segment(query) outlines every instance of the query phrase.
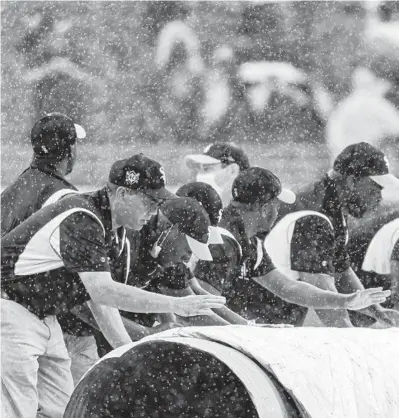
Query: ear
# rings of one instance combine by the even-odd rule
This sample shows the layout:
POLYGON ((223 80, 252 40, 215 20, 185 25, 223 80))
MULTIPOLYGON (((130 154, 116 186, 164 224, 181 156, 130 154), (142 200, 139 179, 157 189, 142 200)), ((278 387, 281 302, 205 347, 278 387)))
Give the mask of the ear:
POLYGON ((118 200, 123 200, 125 196, 127 193, 127 191, 125 187, 119 186, 116 191, 115 195, 118 200))

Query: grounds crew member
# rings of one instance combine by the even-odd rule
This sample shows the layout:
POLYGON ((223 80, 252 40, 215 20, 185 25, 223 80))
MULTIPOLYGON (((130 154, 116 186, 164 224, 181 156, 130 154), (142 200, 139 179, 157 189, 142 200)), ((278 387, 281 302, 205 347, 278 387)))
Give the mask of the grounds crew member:
MULTIPOLYGON (((163 293, 173 296, 181 296, 177 290, 186 288, 190 272, 184 263, 194 256, 199 259, 208 261, 212 260, 211 253, 206 246, 198 250, 195 244, 205 236, 211 237, 211 224, 208 214, 200 203, 191 198, 181 197, 177 199, 171 199, 162 204, 157 215, 152 217, 148 223, 139 231, 128 231, 129 239, 132 243, 130 255, 131 261, 129 274, 126 284, 152 292, 163 293), (165 289, 171 291, 165 293, 165 289)), ((152 328, 155 322, 176 324, 176 317, 172 314, 143 314, 121 311, 122 319, 126 318, 152 328)), ((102 355, 113 349, 104 339, 97 339, 102 355)), ((211 312, 196 318, 211 318, 215 315, 211 312)), ((226 325, 226 321, 220 320, 219 324, 226 325)), ((194 295, 193 292, 184 296, 194 295)))
POLYGON ((351 266, 363 284, 366 288, 380 286, 386 289, 391 289, 392 293, 384 306, 399 310, 399 209, 396 207, 383 206, 376 214, 355 226, 351 231, 348 246, 348 252, 351 262, 351 266))
MULTIPOLYGON (((31 140, 33 151, 33 157, 30 165, 1 195, 1 232, 2 236, 8 233, 42 207, 55 202, 67 194, 76 193, 78 189, 65 179, 65 176, 71 173, 74 167, 77 154, 77 140, 85 138, 85 132, 83 128, 73 122, 71 118, 59 113, 50 113, 36 122, 31 132, 31 140)), ((86 370, 98 360, 97 350, 91 327, 78 319, 73 314, 69 313, 58 318, 64 333, 65 341, 71 361, 71 369, 75 384, 86 370)))
MULTIPOLYGON (((38 416, 62 417, 67 402, 73 388, 70 363, 56 315, 66 312, 75 306, 87 302, 99 326, 110 343, 115 347, 131 342, 121 320, 118 309, 139 312, 172 312, 185 316, 209 313, 210 308, 221 307, 224 298, 210 297, 175 298, 148 292, 113 281, 110 271, 108 244, 114 232, 120 227, 140 229, 155 213, 159 204, 176 196, 165 189, 165 173, 160 164, 140 154, 117 162, 111 168, 108 186, 92 193, 71 195, 41 209, 2 238, 2 337, 2 413, 8 417, 35 417, 38 409, 38 416)), ((207 235, 194 243, 199 250, 207 251, 207 235)))
MULTIPOLYGON (((77 189, 64 178, 74 167, 77 154, 77 140, 85 138, 85 132, 83 128, 73 122, 71 118, 59 113, 51 113, 38 120, 31 131, 31 141, 34 154, 31 165, 2 194, 2 235, 5 235, 42 207, 55 202, 67 194, 76 193, 77 189)), ((58 316, 58 320, 64 333, 65 341, 71 361, 71 371, 75 385, 80 378, 98 359, 97 347, 93 335, 94 329, 79 319, 73 314, 69 312, 58 316)), ((117 233, 111 243, 120 258, 126 257, 122 249, 128 244, 123 235, 123 231, 119 231, 120 238, 117 233)), ((137 337, 138 331, 148 334, 162 329, 162 327, 146 329, 130 322, 128 331, 131 338, 137 337)))
POLYGON ((31 131, 31 141, 33 149, 33 157, 30 166, 8 187, 1 193, 1 236, 5 235, 43 206, 57 200, 64 195, 78 190, 66 180, 65 176, 72 172, 77 157, 77 140, 85 138, 86 134, 82 127, 74 123, 72 119, 60 113, 51 113, 38 120, 31 131))
MULTIPOLYGON (((280 220, 271 231, 266 241, 266 246, 275 264, 280 268, 288 268, 297 278, 321 288, 346 293, 364 290, 363 286, 351 267, 350 257, 346 251, 349 237, 348 224, 348 215, 359 218, 376 210, 381 204, 381 192, 383 188, 398 187, 399 180, 389 173, 389 167, 386 157, 381 151, 363 142, 349 146, 339 154, 334 163, 332 170, 319 181, 304 188, 298 192, 296 202, 292 205, 281 205, 279 216, 280 220)), ((316 312, 325 325, 345 327, 352 325, 347 312, 343 310, 325 310, 316 312)), ((389 325, 399 324, 396 312, 375 305, 361 312, 389 325)), ((358 312, 350 314, 361 317, 358 312)))
MULTIPOLYGON (((234 238, 223 236, 224 245, 210 245, 213 262, 199 261, 194 272, 195 277, 210 283, 226 297, 228 308, 250 321, 258 321, 263 323, 300 325, 304 314, 303 307, 357 309, 368 306, 374 302, 385 301, 390 292, 373 289, 351 294, 339 294, 329 291, 322 291, 314 286, 290 279, 277 270, 264 247, 264 238, 274 223, 279 209, 280 202, 293 203, 296 196, 290 191, 282 188, 279 179, 269 171, 256 166, 242 172, 233 183, 233 201, 224 211, 220 225, 232 233, 234 238)), ((234 318, 226 317, 231 322, 235 322, 234 318)))
POLYGON ((234 180, 241 171, 246 169, 250 166, 248 157, 243 150, 230 143, 215 143, 205 148, 202 154, 187 155, 184 160, 188 168, 194 171, 196 181, 210 184, 219 194, 225 207, 229 204, 232 198, 231 193, 231 187, 234 180))

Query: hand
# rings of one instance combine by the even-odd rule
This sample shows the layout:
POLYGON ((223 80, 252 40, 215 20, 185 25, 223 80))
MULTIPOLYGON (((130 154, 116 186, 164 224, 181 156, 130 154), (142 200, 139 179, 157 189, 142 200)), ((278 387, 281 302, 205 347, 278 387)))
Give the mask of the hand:
POLYGON ((381 286, 380 288, 372 288, 359 291, 348 296, 345 306, 346 309, 353 310, 360 310, 368 307, 372 305, 383 303, 390 296, 391 292, 390 290, 383 291, 381 286))
POLYGON ((211 309, 217 309, 222 307, 226 303, 226 299, 224 297, 212 295, 194 295, 192 296, 187 296, 183 297, 175 298, 174 303, 173 312, 178 315, 187 317, 190 316, 204 315, 208 315, 212 314, 211 309))

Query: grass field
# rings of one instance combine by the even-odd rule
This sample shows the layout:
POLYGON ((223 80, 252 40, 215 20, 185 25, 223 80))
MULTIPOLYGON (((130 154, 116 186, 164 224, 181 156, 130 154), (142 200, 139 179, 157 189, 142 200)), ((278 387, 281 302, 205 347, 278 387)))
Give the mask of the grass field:
MULTIPOLYGON (((167 182, 171 185, 178 185, 190 180, 190 174, 183 164, 183 158, 186 154, 202 152, 204 144, 160 144, 151 146, 140 144, 107 144, 97 145, 81 143, 78 150, 78 160, 74 171, 69 177, 70 181, 78 186, 91 187, 101 186, 106 180, 110 167, 115 160, 128 157, 133 154, 140 152, 159 161, 164 165, 167 176, 167 182)), ((324 146, 303 143, 249 144, 241 144, 249 156, 251 164, 267 168, 276 173, 288 187, 296 187, 307 182, 318 178, 328 167, 328 157, 324 146)), ((8 144, 2 144, 1 155, 1 185, 3 189, 14 180, 29 164, 32 152, 29 144, 23 145, 8 144)))

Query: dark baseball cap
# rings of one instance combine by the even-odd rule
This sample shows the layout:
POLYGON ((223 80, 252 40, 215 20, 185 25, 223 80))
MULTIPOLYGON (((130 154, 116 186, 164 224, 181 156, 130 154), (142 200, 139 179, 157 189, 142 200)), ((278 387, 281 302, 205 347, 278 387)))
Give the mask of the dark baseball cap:
POLYGON ((211 223, 210 230, 210 235, 209 244, 223 244, 223 240, 218 227, 223 211, 223 205, 220 196, 212 186, 203 182, 191 182, 181 187, 176 193, 177 196, 182 197, 189 197, 195 199, 204 208, 208 215, 211 223))
POLYGON ((191 249, 195 256, 202 260, 212 261, 213 259, 208 246, 210 232, 209 228, 211 225, 209 217, 204 208, 194 199, 185 197, 175 199, 166 201, 160 205, 160 209, 170 223, 177 226, 179 231, 186 235, 187 241, 191 249))
POLYGON ((115 185, 125 187, 132 190, 137 190, 157 200, 177 199, 176 195, 165 188, 166 180, 164 168, 156 161, 146 157, 142 154, 136 154, 129 158, 117 161, 112 165, 109 176, 109 182, 115 185))
POLYGON ((369 177, 383 188, 399 187, 399 179, 390 174, 389 162, 385 154, 380 150, 368 143, 364 142, 354 144, 350 145, 343 150, 336 158, 333 165, 334 170, 342 175, 347 176, 352 175, 356 177, 369 177))
POLYGON ((45 116, 36 122, 31 131, 31 141, 34 152, 38 155, 58 155, 63 158, 66 156, 71 147, 75 144, 77 139, 82 139, 86 137, 86 131, 79 125, 74 123, 72 119, 65 115, 60 113, 50 113, 45 116))
POLYGON ((203 154, 199 154, 187 155, 185 158, 185 163, 189 166, 194 164, 198 164, 209 165, 218 164, 222 163, 227 165, 235 163, 239 166, 240 170, 244 170, 250 167, 249 161, 248 157, 242 149, 232 144, 228 143, 215 143, 205 148, 203 154))
POLYGON ((232 190, 233 200, 244 204, 257 203, 264 204, 274 198, 277 198, 286 203, 291 204, 295 202, 296 197, 294 193, 290 190, 282 188, 281 183, 278 177, 270 171, 266 169, 258 167, 252 167, 241 172, 233 182, 232 190))

